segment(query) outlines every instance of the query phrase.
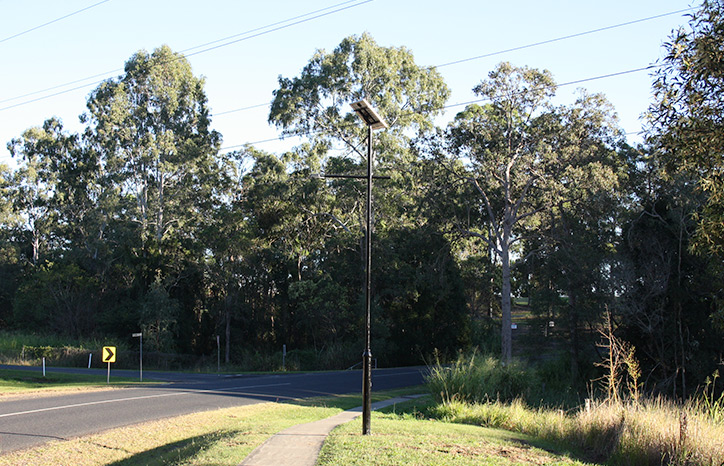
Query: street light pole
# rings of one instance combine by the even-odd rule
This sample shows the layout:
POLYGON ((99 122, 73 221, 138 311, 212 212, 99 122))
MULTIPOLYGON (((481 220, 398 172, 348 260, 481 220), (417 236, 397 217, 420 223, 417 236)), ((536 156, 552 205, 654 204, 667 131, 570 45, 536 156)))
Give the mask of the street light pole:
POLYGON ((365 279, 366 285, 365 308, 365 348, 363 354, 363 411, 362 415, 363 428, 362 435, 369 435, 371 431, 371 391, 372 385, 371 376, 372 364, 371 341, 371 270, 372 204, 373 161, 372 138, 373 129, 387 128, 387 124, 372 108, 366 100, 350 104, 356 113, 364 120, 368 127, 367 148, 367 182, 366 205, 366 274, 365 279))
POLYGON ((372 387, 371 374, 372 367, 371 366, 372 359, 371 346, 371 272, 372 218, 372 167, 373 163, 372 158, 372 127, 368 125, 367 178, 366 209, 366 278, 366 285, 365 304, 366 308, 365 319, 365 349, 363 355, 363 435, 369 435, 371 432, 371 391, 372 387))

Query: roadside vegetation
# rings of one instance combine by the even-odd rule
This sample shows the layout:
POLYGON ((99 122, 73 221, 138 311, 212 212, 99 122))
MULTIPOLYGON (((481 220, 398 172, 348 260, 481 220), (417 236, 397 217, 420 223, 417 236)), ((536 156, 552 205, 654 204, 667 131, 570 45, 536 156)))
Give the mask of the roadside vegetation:
MULTIPOLYGON (((261 372, 345 369, 353 365, 352 361, 358 359, 359 348, 348 345, 329 345, 320 351, 309 349, 291 349, 284 354, 282 349, 262 351, 258 349, 240 351, 237 358, 232 362, 219 362, 216 354, 200 355, 169 353, 144 349, 144 368, 150 370, 177 370, 207 373, 224 372, 261 372)), ((110 337, 105 339, 93 338, 84 339, 49 334, 18 331, 0 330, 0 364, 27 366, 40 366, 44 358, 48 366, 65 367, 88 367, 89 359, 93 368, 105 368, 100 358, 103 346, 115 346, 117 350, 117 361, 113 367, 119 369, 137 369, 139 357, 138 340, 131 344, 122 338, 110 337)))
POLYGON ((453 365, 438 365, 432 368, 428 386, 435 402, 423 410, 425 416, 444 421, 503 429, 524 434, 576 452, 582 457, 592 461, 631 465, 672 464, 683 465, 724 465, 724 396, 717 384, 720 375, 716 371, 697 395, 684 402, 675 402, 660 396, 645 396, 640 394, 641 387, 627 383, 628 375, 617 370, 603 377, 599 398, 588 398, 578 406, 568 409, 562 404, 557 406, 544 401, 555 397, 541 393, 545 380, 537 371, 519 362, 506 366, 491 358, 484 358, 474 354, 460 357, 453 365))

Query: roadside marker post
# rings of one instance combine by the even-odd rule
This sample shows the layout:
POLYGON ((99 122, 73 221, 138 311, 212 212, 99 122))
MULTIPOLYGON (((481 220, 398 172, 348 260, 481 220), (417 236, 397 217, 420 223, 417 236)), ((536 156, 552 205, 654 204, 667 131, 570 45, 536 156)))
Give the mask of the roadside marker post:
POLYGON ((116 347, 112 346, 104 346, 102 353, 102 362, 108 363, 107 378, 107 384, 111 383, 110 382, 111 363, 116 363, 116 347))

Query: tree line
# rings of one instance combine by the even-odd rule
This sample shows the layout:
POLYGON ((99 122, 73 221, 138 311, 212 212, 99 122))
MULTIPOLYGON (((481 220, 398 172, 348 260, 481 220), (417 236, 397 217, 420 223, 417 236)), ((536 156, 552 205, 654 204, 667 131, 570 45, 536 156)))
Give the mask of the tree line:
POLYGON ((125 337, 140 330, 151 349, 205 355, 215 350, 215 335, 221 335, 228 363, 245 351, 271 351, 284 345, 333 355, 334 366, 360 360, 364 299, 365 220, 364 179, 322 177, 318 174, 362 174, 366 165, 366 128, 348 104, 366 98, 391 125, 374 136, 375 172, 389 178, 375 182, 373 214, 373 352, 381 364, 419 364, 435 352, 453 355, 460 349, 494 344, 504 361, 513 358, 512 296, 524 296, 542 328, 554 320, 556 333, 565 343, 565 354, 572 381, 590 372, 602 321, 611 318, 619 336, 634 345, 651 390, 684 396, 723 362, 724 313, 722 309, 723 203, 721 56, 724 5, 719 0, 706 2, 665 45, 668 54, 655 76, 645 145, 629 146, 606 97, 581 91, 574 104, 554 105, 556 83, 548 71, 501 63, 473 89, 481 100, 462 109, 445 128, 434 124, 451 92, 436 69, 418 66, 408 48, 380 46, 368 35, 346 37, 332 52, 318 50, 296 78, 279 77, 268 122, 303 142, 281 155, 250 146, 234 152, 220 151, 222 135, 213 130, 203 79, 195 76, 186 58, 166 46, 132 55, 120 76, 105 81, 89 95, 81 133, 69 133, 57 119, 50 119, 7 143, 18 168, 0 168, 0 327, 80 336, 110 334, 125 337))

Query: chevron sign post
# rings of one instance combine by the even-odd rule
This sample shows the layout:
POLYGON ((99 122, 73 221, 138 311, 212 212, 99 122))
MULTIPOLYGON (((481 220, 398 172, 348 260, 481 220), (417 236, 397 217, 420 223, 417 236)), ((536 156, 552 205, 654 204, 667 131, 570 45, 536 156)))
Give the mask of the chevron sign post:
POLYGON ((104 346, 102 353, 102 362, 108 363, 107 380, 107 384, 111 383, 110 382, 110 378, 111 364, 116 362, 116 347, 112 346, 104 346))

